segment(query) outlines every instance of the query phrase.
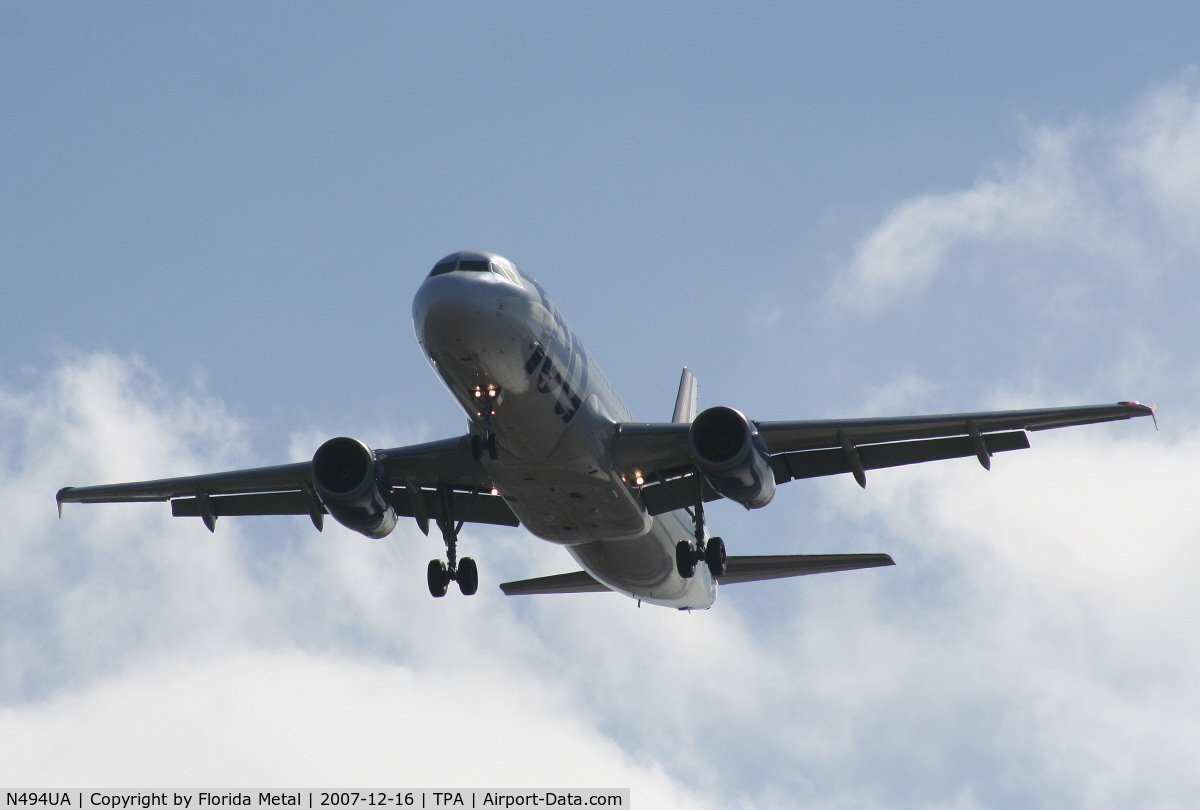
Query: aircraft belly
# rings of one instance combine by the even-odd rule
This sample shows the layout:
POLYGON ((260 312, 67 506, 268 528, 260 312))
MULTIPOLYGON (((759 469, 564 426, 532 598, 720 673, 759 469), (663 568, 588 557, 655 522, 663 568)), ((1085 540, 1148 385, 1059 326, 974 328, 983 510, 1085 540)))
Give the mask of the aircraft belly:
POLYGON ((617 592, 652 604, 683 609, 702 609, 712 606, 716 596, 716 585, 705 565, 698 566, 693 577, 686 579, 679 576, 675 562, 675 545, 691 534, 673 512, 655 518, 652 530, 638 539, 599 541, 568 546, 568 550, 581 566, 598 580, 617 592))
POLYGON ((494 464, 488 467, 497 488, 525 527, 539 537, 556 543, 573 544, 605 539, 641 537, 649 530, 651 520, 617 477, 591 465, 553 465, 545 463, 529 465, 494 464))
MULTIPOLYGON (((526 528, 543 539, 566 544, 642 537, 652 528, 653 520, 613 466, 608 444, 613 424, 596 396, 588 396, 561 435, 553 450, 543 461, 523 462, 512 458, 502 451, 498 460, 484 460, 497 488, 526 528)), ((527 409, 512 408, 513 418, 551 420, 562 424, 561 420, 531 407, 527 409)), ((498 432, 502 449, 506 446, 505 433, 498 432)), ((506 401, 500 408, 504 409, 511 404, 506 401)))

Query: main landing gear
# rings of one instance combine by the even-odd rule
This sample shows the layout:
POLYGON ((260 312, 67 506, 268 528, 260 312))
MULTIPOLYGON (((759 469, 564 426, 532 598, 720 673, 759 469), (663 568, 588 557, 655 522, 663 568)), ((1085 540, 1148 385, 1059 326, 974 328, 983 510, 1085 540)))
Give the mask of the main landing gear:
POLYGON ((475 388, 473 394, 476 410, 476 416, 482 427, 482 434, 473 434, 471 438, 472 455, 477 460, 481 460, 485 449, 489 457, 494 460, 498 458, 498 452, 496 436, 492 429, 491 422, 503 397, 502 389, 490 386, 486 388, 480 387, 475 388))
POLYGON ((446 487, 439 491, 442 497, 442 508, 437 519, 437 524, 442 534, 447 550, 447 560, 431 560, 427 569, 427 583, 432 596, 440 598, 446 595, 450 580, 457 581, 460 592, 465 596, 476 594, 478 587, 478 567, 471 557, 457 558, 457 536, 464 522, 454 523, 452 511, 453 492, 446 487))
POLYGON ((696 483, 696 499, 694 511, 688 510, 693 519, 695 542, 681 541, 676 545, 676 556, 677 570, 680 576, 686 579, 694 576, 697 564, 702 561, 707 565, 713 577, 719 577, 725 573, 726 553, 724 542, 720 537, 712 537, 705 541, 705 525, 703 491, 703 477, 697 472, 694 476, 696 483))

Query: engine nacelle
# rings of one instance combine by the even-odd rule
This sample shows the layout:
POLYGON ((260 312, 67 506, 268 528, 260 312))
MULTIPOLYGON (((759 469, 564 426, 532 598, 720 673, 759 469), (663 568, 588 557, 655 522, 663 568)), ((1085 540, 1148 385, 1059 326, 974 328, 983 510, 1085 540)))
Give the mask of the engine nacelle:
POLYGON ((390 498, 390 488, 381 463, 376 460, 374 452, 358 440, 346 437, 329 439, 317 449, 312 461, 312 477, 315 491, 331 515, 343 526, 372 538, 384 538, 395 528, 397 517, 390 498))
POLYGON ((748 508, 757 508, 767 505, 775 494, 775 482, 766 445, 751 422, 739 411, 722 405, 704 410, 693 421, 690 430, 690 447, 696 464, 714 490, 723 496, 748 508))

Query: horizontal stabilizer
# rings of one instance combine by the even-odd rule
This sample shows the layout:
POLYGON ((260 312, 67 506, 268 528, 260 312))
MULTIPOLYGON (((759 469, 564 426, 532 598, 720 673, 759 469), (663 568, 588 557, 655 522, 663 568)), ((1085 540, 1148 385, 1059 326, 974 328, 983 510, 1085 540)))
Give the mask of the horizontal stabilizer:
POLYGON ((584 570, 571 573, 548 576, 525 580, 503 583, 499 586, 506 595, 548 594, 563 593, 603 592, 610 590, 584 570))
MULTIPOLYGON (((720 584, 733 584, 848 570, 894 565, 892 558, 884 553, 861 553, 856 554, 733 556, 727 558, 725 573, 717 579, 720 584)), ((610 590, 585 571, 570 573, 504 583, 499 586, 506 595, 519 595, 600 592, 610 590)))
POLYGON ((859 553, 854 554, 788 555, 732 556, 727 558, 725 574, 717 578, 720 584, 733 584, 840 571, 895 565, 890 555, 879 553, 859 553))

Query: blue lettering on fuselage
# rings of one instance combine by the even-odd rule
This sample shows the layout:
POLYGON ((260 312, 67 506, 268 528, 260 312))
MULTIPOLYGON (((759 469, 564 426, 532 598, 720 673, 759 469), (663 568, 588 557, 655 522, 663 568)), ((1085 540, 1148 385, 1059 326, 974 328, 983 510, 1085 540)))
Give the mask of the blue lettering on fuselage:
POLYGON ((535 388, 539 393, 553 395, 555 398, 554 413, 569 423, 582 405, 582 399, 570 382, 569 369, 565 376, 540 342, 532 344, 533 353, 525 365, 526 371, 533 377, 536 373, 535 388))
POLYGON ((554 412, 568 424, 582 405, 582 398, 586 393, 588 374, 588 362, 581 344, 562 316, 539 285, 534 284, 540 295, 542 305, 550 316, 538 340, 531 345, 532 353, 525 364, 525 372, 531 376, 536 375, 535 388, 540 393, 554 396, 554 412))

